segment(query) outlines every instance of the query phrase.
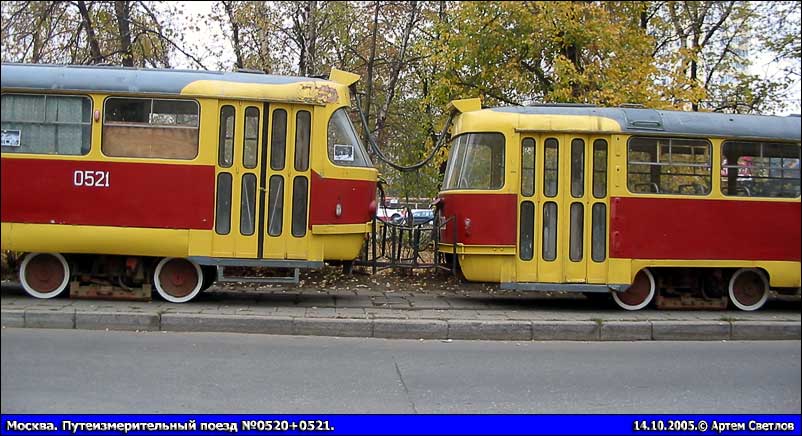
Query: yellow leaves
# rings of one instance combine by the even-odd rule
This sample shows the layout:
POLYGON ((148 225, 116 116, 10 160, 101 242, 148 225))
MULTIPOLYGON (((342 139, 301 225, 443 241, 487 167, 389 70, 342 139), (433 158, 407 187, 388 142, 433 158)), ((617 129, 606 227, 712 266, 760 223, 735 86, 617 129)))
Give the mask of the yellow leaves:
POLYGON ((612 7, 605 3, 591 2, 461 2, 453 12, 449 23, 459 23, 441 29, 445 37, 437 45, 430 59, 434 64, 443 66, 444 72, 435 79, 436 93, 442 100, 465 97, 481 96, 491 104, 532 101, 581 102, 612 104, 631 101, 652 103, 661 100, 653 83, 656 71, 651 57, 652 41, 638 25, 640 8, 632 6, 612 7))

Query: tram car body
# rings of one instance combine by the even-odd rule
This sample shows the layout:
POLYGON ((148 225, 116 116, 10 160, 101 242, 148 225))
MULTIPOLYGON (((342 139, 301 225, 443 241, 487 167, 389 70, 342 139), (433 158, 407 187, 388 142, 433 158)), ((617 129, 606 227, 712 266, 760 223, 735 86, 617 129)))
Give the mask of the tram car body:
POLYGON ((540 291, 580 291, 592 296, 610 292, 618 305, 627 310, 641 309, 654 300, 660 308, 724 308, 731 302, 742 310, 755 310, 764 304, 770 292, 800 293, 800 117, 783 117, 651 110, 642 108, 607 108, 573 105, 483 108, 478 98, 451 102, 455 112, 449 160, 438 202, 441 218, 456 217, 442 229, 440 251, 447 255, 455 250, 462 273, 467 280, 501 283, 501 288, 540 291))
POLYGON ((326 260, 347 261, 357 258, 374 212, 377 175, 348 116, 350 105, 349 85, 359 80, 356 75, 333 69, 329 79, 278 76, 255 73, 162 70, 104 67, 2 64, 2 249, 26 253, 20 268, 20 281, 29 294, 46 299, 100 278, 125 289, 154 287, 169 302, 187 302, 232 266, 287 268, 297 276, 299 268, 317 268, 326 260))

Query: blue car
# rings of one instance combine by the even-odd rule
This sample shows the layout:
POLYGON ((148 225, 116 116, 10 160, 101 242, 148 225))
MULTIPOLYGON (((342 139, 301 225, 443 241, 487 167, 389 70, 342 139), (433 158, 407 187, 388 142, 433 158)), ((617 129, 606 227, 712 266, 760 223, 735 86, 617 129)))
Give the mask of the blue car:
POLYGON ((430 209, 417 209, 412 211, 413 219, 413 225, 416 225, 433 221, 434 217, 434 211, 430 209))

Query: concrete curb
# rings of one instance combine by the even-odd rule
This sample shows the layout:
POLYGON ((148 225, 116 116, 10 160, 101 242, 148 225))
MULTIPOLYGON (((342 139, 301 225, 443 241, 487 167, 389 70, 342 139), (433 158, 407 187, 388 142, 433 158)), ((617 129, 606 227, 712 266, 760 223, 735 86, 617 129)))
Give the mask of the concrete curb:
POLYGON ((264 334, 411 339, 499 340, 516 341, 634 341, 695 340, 699 341, 720 340, 801 340, 802 328, 798 321, 647 321, 594 320, 582 321, 468 320, 365 318, 318 318, 184 313, 82 311, 73 309, 39 310, 1 309, 0 318, 3 327, 20 328, 96 329, 153 331, 260 333, 264 334))

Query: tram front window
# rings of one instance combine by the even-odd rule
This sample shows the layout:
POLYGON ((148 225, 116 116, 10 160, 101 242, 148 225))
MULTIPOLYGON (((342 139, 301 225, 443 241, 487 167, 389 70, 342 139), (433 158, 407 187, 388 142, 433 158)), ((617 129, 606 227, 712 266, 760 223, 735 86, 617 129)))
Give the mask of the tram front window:
POLYGON ((336 165, 358 167, 371 167, 371 162, 358 136, 354 127, 349 118, 345 108, 340 108, 334 112, 328 123, 327 137, 328 143, 328 155, 330 160, 336 165))
POLYGON ((502 188, 504 184, 504 151, 505 145, 504 136, 499 133, 469 133, 458 136, 452 140, 452 145, 443 189, 463 189, 494 190, 502 188))

